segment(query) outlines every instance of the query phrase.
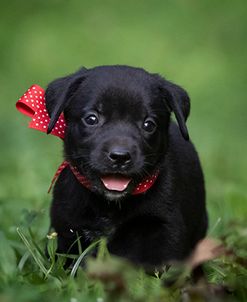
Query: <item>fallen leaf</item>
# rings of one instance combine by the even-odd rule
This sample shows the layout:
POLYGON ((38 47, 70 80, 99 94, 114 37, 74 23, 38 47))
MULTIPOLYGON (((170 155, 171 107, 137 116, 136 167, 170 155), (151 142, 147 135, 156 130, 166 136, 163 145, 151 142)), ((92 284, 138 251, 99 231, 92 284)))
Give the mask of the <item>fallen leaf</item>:
POLYGON ((226 249, 224 245, 220 242, 212 238, 205 238, 200 241, 199 241, 189 258, 187 259, 186 263, 192 270, 201 264, 210 260, 212 260, 222 255, 226 252, 226 249))

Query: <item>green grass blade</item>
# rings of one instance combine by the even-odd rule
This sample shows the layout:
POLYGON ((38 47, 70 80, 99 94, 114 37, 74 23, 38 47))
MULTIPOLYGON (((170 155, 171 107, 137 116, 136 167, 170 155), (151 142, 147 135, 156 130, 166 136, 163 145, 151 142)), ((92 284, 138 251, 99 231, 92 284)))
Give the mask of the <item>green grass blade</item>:
POLYGON ((73 267, 71 271, 70 277, 74 277, 81 263, 81 262, 85 256, 99 244, 101 240, 99 240, 94 242, 88 247, 87 247, 79 257, 73 267))
POLYGON ((17 228, 17 232, 20 237, 26 246, 28 250, 32 256, 36 263, 39 267, 42 272, 46 275, 47 275, 48 271, 45 267, 40 259, 35 253, 35 250, 37 253, 37 251, 28 240, 25 236, 23 232, 22 232, 20 228, 17 228))
POLYGON ((44 253, 45 252, 41 250, 39 246, 34 239, 34 236, 32 231, 30 227, 29 226, 28 231, 29 235, 32 240, 32 243, 44 260, 45 258, 46 260, 46 257, 44 253))
POLYGON ((27 250, 21 258, 18 264, 18 270, 21 271, 22 271, 24 267, 26 262, 30 255, 30 252, 28 251, 27 250))

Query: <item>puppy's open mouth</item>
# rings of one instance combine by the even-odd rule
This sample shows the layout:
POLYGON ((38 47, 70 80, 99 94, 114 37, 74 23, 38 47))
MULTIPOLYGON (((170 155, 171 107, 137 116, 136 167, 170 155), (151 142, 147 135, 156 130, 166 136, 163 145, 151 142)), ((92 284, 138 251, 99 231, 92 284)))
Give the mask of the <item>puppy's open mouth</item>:
POLYGON ((121 175, 116 175, 112 174, 114 175, 108 175, 100 178, 103 184, 107 190, 114 191, 123 192, 128 186, 132 179, 121 175))

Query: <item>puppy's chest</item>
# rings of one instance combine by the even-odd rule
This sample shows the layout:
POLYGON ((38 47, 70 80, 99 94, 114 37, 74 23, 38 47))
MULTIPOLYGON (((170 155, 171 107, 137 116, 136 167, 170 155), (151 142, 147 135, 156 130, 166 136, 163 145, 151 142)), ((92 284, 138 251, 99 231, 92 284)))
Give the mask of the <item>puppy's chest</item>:
POLYGON ((111 203, 107 204, 97 203, 92 201, 87 207, 82 209, 73 210, 73 214, 67 216, 67 222, 69 226, 70 235, 74 236, 77 234, 81 236, 87 241, 91 242, 100 238, 101 237, 105 237, 109 240, 117 232, 120 227, 128 221, 130 215, 133 215, 133 211, 129 211, 129 207, 121 207, 117 204, 111 203))
POLYGON ((86 241, 90 241, 90 242, 100 238, 101 237, 106 237, 108 238, 112 236, 115 232, 119 224, 115 222, 115 218, 114 220, 110 215, 97 215, 90 219, 85 218, 85 219, 81 218, 83 219, 75 226, 70 227, 70 231, 74 236, 76 233, 83 237, 86 241))
POLYGON ((94 226, 84 227, 82 230, 82 232, 86 240, 92 241, 101 237, 105 237, 109 238, 110 237, 115 233, 117 226, 112 220, 110 217, 104 216, 100 216, 102 217, 98 217, 96 222, 95 224, 95 228, 94 226))

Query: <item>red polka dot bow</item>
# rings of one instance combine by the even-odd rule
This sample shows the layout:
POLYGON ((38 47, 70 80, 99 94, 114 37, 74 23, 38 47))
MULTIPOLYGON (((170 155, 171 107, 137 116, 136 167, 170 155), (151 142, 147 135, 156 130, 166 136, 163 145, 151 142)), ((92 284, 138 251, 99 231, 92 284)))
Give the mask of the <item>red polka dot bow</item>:
MULTIPOLYGON (((47 132, 47 130, 50 120, 46 107, 45 100, 45 90, 40 87, 41 86, 36 85, 32 85, 16 103, 16 108, 22 113, 32 118, 29 124, 29 127, 43 132, 47 132)), ((63 139, 64 138, 65 128, 66 126, 63 114, 61 114, 53 129, 51 133, 52 135, 57 136, 63 139)))
MULTIPOLYGON (((29 128, 31 128, 47 133, 47 131, 50 120, 46 107, 45 98, 45 90, 37 85, 32 85, 16 103, 16 108, 22 113, 32 118, 29 124, 29 128)), ((76 167, 73 167, 68 161, 64 161, 59 167, 53 178, 48 192, 49 192, 64 168, 69 167, 79 182, 86 188, 90 189, 91 185, 89 181, 86 178, 86 177, 80 174, 76 167)), ((157 170, 154 174, 146 178, 135 187, 132 193, 132 195, 140 194, 145 192, 151 188, 155 182, 158 176, 157 170)), ((59 118, 51 132, 52 135, 60 137, 62 139, 64 139, 66 125, 63 113, 59 117, 59 118)))

